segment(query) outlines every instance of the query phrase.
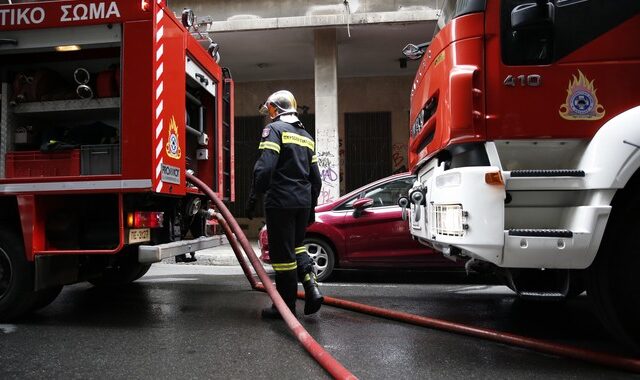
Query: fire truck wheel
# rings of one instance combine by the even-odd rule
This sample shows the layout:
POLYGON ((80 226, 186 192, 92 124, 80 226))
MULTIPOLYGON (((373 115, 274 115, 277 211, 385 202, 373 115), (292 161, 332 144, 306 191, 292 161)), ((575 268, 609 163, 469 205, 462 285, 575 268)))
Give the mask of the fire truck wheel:
POLYGON ((316 265, 317 275, 317 281, 325 281, 332 273, 335 265, 335 255, 331 246, 324 240, 316 238, 306 238, 303 242, 307 249, 307 252, 314 261, 316 265))
POLYGON ((31 309, 31 311, 36 311, 45 307, 52 303, 57 297, 60 293, 63 287, 64 286, 56 286, 49 288, 40 290, 36 292, 36 300, 34 304, 31 309))
POLYGON ((618 340, 626 344, 636 351, 640 353, 640 285, 636 269, 640 267, 640 251, 637 238, 637 216, 640 211, 640 199, 637 195, 638 187, 634 187, 621 196, 616 198, 603 240, 595 260, 587 272, 587 291, 603 324, 618 340))
POLYGON ((145 265, 141 265, 140 268, 133 281, 137 280, 145 275, 149 270, 151 266, 151 264, 147 264, 145 265))
POLYGON ((36 293, 33 289, 33 282, 34 274, 33 265, 27 261, 24 252, 23 243, 16 232, 0 225, 0 321, 11 321, 30 311, 36 300, 36 293))
POLYGON ((586 289, 586 285, 584 277, 579 271, 571 271, 570 274, 571 275, 569 289, 567 295, 567 299, 571 299, 575 298, 584 293, 586 289))
POLYGON ((137 246, 130 246, 125 249, 112 267, 105 269, 101 277, 95 278, 88 281, 95 286, 116 286, 130 283, 142 277, 149 269, 152 264, 142 264, 137 261, 137 255, 133 253, 137 250, 137 246))

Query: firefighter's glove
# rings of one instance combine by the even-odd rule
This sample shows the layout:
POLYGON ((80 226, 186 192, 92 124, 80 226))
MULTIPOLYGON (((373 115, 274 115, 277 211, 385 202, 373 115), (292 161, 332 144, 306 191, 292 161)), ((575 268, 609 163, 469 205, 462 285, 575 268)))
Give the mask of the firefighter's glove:
POLYGON ((256 201, 254 196, 250 196, 245 206, 245 213, 248 219, 252 221, 254 214, 256 201))

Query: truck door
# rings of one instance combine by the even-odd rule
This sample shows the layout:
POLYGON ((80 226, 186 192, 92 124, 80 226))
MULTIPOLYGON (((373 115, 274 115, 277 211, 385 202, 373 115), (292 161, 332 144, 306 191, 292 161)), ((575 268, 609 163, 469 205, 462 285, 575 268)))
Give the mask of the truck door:
POLYGON ((501 2, 488 2, 486 17, 487 115, 487 133, 490 140, 513 139, 533 139, 552 136, 556 138, 584 138, 592 136, 603 123, 623 110, 631 107, 631 99, 623 99, 621 94, 633 93, 639 81, 634 69, 631 40, 637 45, 640 38, 629 19, 639 16, 640 2, 632 0, 614 1, 601 0, 549 2, 542 12, 527 13, 527 8, 536 7, 536 2, 529 0, 506 0, 501 2))

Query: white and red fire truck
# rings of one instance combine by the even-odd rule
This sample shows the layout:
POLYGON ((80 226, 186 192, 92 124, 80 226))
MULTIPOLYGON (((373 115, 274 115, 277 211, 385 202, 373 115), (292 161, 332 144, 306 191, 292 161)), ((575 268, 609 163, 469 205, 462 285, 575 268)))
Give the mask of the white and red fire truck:
POLYGON ((416 185, 401 203, 409 209, 409 227, 414 238, 453 257, 469 258, 471 266, 490 268, 503 275, 507 283, 520 297, 558 299, 581 293, 586 288, 608 329, 624 340, 634 340, 640 346, 640 282, 635 272, 640 264, 636 235, 639 225, 636 212, 640 212, 640 2, 633 0, 552 1, 548 0, 457 1, 444 0, 437 31, 429 47, 409 45, 405 53, 416 58, 423 56, 411 90, 411 116, 409 158, 411 169, 417 176, 416 185))
POLYGON ((219 244, 221 239, 208 234, 206 198, 185 180, 185 171, 192 171, 224 199, 233 202, 233 82, 228 71, 217 64, 217 46, 209 39, 192 36, 193 13, 185 10, 180 21, 162 0, 83 0, 34 2, 0 6, 0 320, 12 319, 49 304, 59 293, 63 285, 88 280, 97 285, 123 284, 141 277, 152 263, 171 256, 179 256, 219 244))

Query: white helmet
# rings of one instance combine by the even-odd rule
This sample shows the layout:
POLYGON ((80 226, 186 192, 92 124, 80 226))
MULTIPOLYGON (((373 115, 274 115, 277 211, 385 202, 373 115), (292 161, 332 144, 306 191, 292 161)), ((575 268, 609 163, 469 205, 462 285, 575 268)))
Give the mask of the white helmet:
POLYGON ((293 114, 297 114, 297 103, 292 93, 286 90, 281 90, 271 94, 260 108, 260 114, 269 116, 272 120, 282 115, 293 114))

